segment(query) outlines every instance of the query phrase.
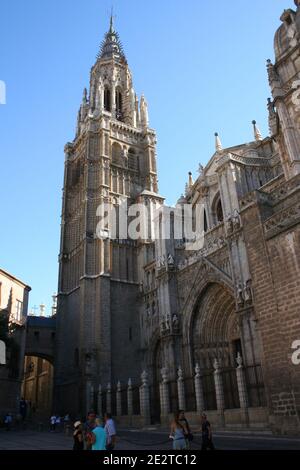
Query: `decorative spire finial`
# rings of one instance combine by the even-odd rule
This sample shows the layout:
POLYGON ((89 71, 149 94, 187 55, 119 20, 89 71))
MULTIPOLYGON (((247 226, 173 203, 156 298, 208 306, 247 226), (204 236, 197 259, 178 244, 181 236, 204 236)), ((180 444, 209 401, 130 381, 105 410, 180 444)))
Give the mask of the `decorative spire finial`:
POLYGON ((115 16, 113 14, 113 8, 110 17, 110 26, 109 30, 105 35, 104 39, 101 44, 99 53, 96 59, 103 59, 114 58, 122 62, 126 61, 125 55, 123 49, 119 36, 118 32, 115 30, 114 23, 115 16))
POLYGON ((215 136, 215 143, 216 151, 219 152, 223 150, 223 147, 218 133, 216 131, 215 136))
POLYGON ((114 22, 113 9, 113 5, 111 9, 110 22, 110 27, 109 32, 112 33, 114 32, 114 22))
POLYGON ((83 93, 82 103, 85 104, 86 104, 88 100, 87 97, 87 88, 84 88, 83 93))
POLYGON ((257 124, 255 120, 252 121, 252 122, 254 130, 254 136, 256 141, 262 141, 263 139, 262 135, 258 127, 257 128, 257 124))
POLYGON ((189 177, 188 186, 191 187, 192 187, 194 183, 193 179, 192 174, 193 173, 189 172, 189 177))

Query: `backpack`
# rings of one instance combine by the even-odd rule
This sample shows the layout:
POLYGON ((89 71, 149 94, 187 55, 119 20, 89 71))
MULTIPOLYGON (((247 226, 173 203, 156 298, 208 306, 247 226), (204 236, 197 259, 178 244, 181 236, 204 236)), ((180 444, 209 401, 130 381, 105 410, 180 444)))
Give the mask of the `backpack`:
POLYGON ((96 437, 94 433, 90 431, 89 430, 86 434, 86 439, 87 443, 91 445, 95 444, 96 440, 96 437))

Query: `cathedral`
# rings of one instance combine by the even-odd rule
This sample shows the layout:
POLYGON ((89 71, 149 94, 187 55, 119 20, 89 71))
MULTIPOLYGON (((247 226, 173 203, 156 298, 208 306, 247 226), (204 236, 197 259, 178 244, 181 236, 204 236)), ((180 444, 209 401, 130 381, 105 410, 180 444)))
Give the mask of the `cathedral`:
POLYGON ((270 134, 264 138, 253 120, 253 142, 223 149, 220 137, 215 135, 216 151, 194 181, 190 173, 184 194, 178 199, 176 207, 167 207, 158 188, 156 160, 156 133, 149 125, 148 106, 144 95, 139 99, 134 90, 132 77, 120 39, 112 19, 91 72, 89 90, 85 90, 78 114, 75 139, 65 145, 65 167, 62 212, 54 383, 55 412, 79 415, 90 409, 111 411, 121 423, 168 423, 172 412, 183 407, 192 422, 198 422, 201 411, 206 411, 215 427, 231 429, 238 428, 269 429, 276 433, 300 433, 300 366, 293 349, 300 335, 300 0, 295 0, 295 9, 286 9, 280 18, 281 24, 275 35, 275 62, 267 61, 267 70, 272 96, 268 101, 270 134), (108 222, 98 234, 98 208, 105 203, 118 214, 125 201, 129 209, 137 203, 147 208, 147 218, 153 216, 148 235, 137 239, 125 237, 108 222), (201 244, 193 243, 183 230, 182 237, 174 232, 185 207, 193 208, 202 207, 196 229, 203 235, 201 244), (170 227, 169 237, 162 235, 168 219, 170 227))

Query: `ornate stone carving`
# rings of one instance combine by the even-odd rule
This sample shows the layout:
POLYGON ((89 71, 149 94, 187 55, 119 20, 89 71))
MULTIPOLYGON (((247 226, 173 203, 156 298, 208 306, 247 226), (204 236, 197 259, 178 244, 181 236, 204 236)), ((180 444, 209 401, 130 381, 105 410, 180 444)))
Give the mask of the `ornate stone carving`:
POLYGON ((243 288, 242 283, 238 283, 236 288, 237 296, 237 302, 238 306, 243 307, 244 305, 245 300, 244 297, 244 292, 243 288))
POLYGON ((168 378, 169 374, 168 369, 167 367, 163 367, 161 370, 162 383, 164 383, 164 384, 168 382, 168 378))
POLYGON ((252 288, 251 286, 252 282, 249 278, 244 284, 244 295, 245 303, 247 304, 251 304, 252 302, 252 288))
POLYGON ((144 370, 141 375, 141 379, 143 387, 144 386, 148 386, 148 375, 147 371, 144 370))
POLYGON ((174 314, 172 318, 172 326, 174 331, 177 332, 179 329, 180 328, 179 319, 177 315, 178 314, 174 314))
POLYGON ((167 259, 168 266, 173 267, 175 263, 174 259, 172 255, 172 254, 169 253, 167 259))

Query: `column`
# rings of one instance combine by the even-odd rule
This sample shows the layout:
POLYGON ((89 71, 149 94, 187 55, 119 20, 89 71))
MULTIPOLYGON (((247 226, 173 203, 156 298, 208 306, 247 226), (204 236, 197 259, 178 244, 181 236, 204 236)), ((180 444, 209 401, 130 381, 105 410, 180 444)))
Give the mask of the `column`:
POLYGON ((116 400, 117 416, 121 416, 122 414, 122 410, 121 393, 121 385, 120 381, 118 381, 117 388, 116 396, 116 400))
POLYGON ((106 411, 109 413, 111 413, 111 385, 109 382, 107 386, 106 397, 106 411))
POLYGON ((242 418, 242 419, 247 427, 249 424, 249 415, 248 410, 249 404, 247 388, 246 384, 245 369, 244 369, 242 356, 241 356, 239 352, 238 355, 236 359, 238 365, 236 369, 237 383, 241 410, 242 418))
POLYGON ((90 390, 90 408, 93 412, 94 410, 94 405, 95 407, 94 398, 95 398, 94 395, 94 387, 91 383, 90 390))
POLYGON ((97 398, 97 412, 100 418, 101 417, 103 416, 102 401, 102 389, 101 384, 99 384, 97 398))
POLYGON ((216 393, 217 409, 219 413, 220 417, 221 424, 224 425, 224 410, 225 406, 224 397, 223 382, 222 373, 219 362, 216 357, 214 364, 214 370, 215 368, 214 375, 215 389, 216 393))
POLYGON ((205 409, 203 387, 201 375, 201 370, 199 364, 196 364, 195 369, 195 373, 194 382, 195 386, 196 404, 197 413, 201 414, 205 409))
POLYGON ((133 414, 133 398, 132 385, 132 381, 130 377, 128 381, 127 394, 127 402, 128 412, 128 416, 132 416, 133 414))
POLYGON ((162 382, 160 384, 160 395, 161 413, 162 417, 167 417, 170 412, 170 403, 168 377, 168 372, 167 368, 163 368, 161 371, 162 378, 162 382))
POLYGON ((145 370, 141 375, 142 385, 141 385, 139 390, 140 394, 140 408, 141 414, 143 421, 144 424, 150 424, 150 398, 149 389, 148 378, 148 374, 145 370))
POLYGON ((86 385, 86 413, 87 415, 90 410, 91 406, 91 381, 89 380, 87 380, 86 385))
POLYGON ((182 410, 186 410, 186 406, 185 391, 184 385, 183 372, 181 367, 179 367, 178 372, 177 386, 178 394, 178 399, 179 409, 182 410))

